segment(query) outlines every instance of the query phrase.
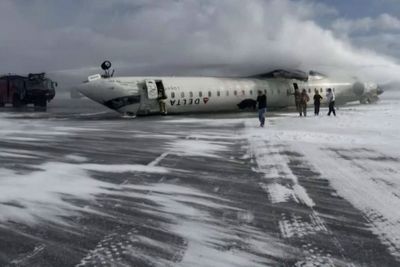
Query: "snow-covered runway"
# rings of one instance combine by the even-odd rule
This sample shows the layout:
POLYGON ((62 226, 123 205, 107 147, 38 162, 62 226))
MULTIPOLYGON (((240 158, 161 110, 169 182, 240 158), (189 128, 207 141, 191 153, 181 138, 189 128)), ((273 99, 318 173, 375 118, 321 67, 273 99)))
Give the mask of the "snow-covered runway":
POLYGON ((292 113, 283 113, 267 118, 267 128, 258 128, 256 116, 243 114, 239 115, 155 117, 124 120, 101 113, 79 115, 0 113, 0 266, 378 266, 395 266, 400 264, 400 146, 398 119, 400 114, 399 101, 387 100, 371 106, 350 106, 340 109, 336 118, 328 116, 300 118, 292 113))

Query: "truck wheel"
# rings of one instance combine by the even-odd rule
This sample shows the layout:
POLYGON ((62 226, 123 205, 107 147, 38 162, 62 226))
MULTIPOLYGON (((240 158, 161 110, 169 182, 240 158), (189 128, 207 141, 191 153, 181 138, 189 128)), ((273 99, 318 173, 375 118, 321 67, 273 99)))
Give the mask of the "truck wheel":
POLYGON ((14 108, 18 108, 22 106, 23 104, 21 100, 20 101, 20 97, 19 94, 14 94, 13 97, 12 101, 12 105, 14 108))
POLYGON ((46 98, 39 98, 41 99, 36 99, 35 103, 34 104, 35 111, 46 111, 47 107, 47 102, 46 98))

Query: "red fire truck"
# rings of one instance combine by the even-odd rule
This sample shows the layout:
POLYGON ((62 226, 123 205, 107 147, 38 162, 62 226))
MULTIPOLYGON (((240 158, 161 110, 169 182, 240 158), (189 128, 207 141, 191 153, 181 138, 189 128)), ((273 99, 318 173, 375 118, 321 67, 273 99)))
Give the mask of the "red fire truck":
POLYGON ((0 76, 0 107, 4 107, 5 105, 10 104, 16 108, 25 106, 32 103, 37 110, 46 110, 48 101, 49 102, 55 97, 55 88, 58 84, 45 76, 45 73, 39 73, 37 74, 29 74, 28 76, 12 75, 8 75, 0 76))

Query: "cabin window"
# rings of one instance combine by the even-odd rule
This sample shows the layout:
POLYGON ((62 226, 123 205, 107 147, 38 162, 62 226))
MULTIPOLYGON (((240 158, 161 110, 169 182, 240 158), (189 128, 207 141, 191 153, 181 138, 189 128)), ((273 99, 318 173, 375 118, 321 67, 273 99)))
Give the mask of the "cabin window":
POLYGON ((311 93, 311 89, 309 87, 308 89, 308 93, 311 93))
POLYGON ((220 97, 220 91, 217 91, 217 96, 220 97))
POLYGON ((253 95, 253 91, 251 89, 249 92, 250 95, 253 95))
POLYGON ((184 98, 185 96, 184 92, 181 92, 181 98, 184 98))
POLYGON ((191 98, 193 98, 193 92, 189 92, 190 99, 191 98))
POLYGON ((237 92, 238 91, 234 90, 234 95, 237 96, 237 92))
POLYGON ((208 97, 211 97, 212 95, 211 91, 208 92, 208 97))
POLYGON ((278 91, 278 94, 282 93, 281 92, 279 88, 277 91, 278 91))
POLYGON ((200 90, 199 95, 199 97, 202 97, 202 92, 200 90))
POLYGON ((321 89, 320 87, 320 93, 324 92, 323 91, 322 87, 321 89))
POLYGON ((171 98, 175 98, 175 92, 171 92, 171 98))
POLYGON ((265 88, 264 93, 267 94, 267 90, 265 88))
POLYGON ((244 97, 245 93, 245 90, 242 90, 242 94, 244 97))
POLYGON ((335 88, 333 88, 333 92, 335 92, 335 88))
POLYGON ((226 96, 229 96, 229 91, 226 91, 226 96))

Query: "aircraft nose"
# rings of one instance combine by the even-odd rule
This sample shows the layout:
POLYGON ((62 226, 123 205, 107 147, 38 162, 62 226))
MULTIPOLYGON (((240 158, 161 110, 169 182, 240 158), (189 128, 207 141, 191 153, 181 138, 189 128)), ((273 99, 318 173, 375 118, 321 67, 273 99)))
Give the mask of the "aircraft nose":
POLYGON ((85 82, 76 86, 76 90, 83 94, 84 95, 88 97, 91 97, 93 93, 94 86, 89 82, 85 82))

